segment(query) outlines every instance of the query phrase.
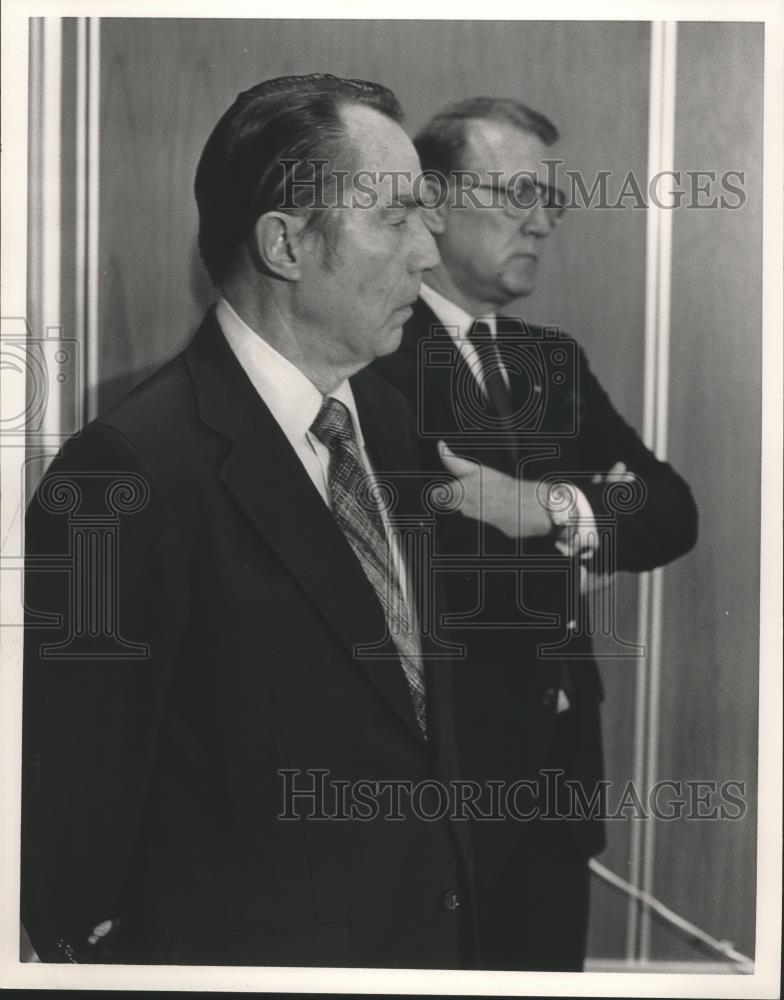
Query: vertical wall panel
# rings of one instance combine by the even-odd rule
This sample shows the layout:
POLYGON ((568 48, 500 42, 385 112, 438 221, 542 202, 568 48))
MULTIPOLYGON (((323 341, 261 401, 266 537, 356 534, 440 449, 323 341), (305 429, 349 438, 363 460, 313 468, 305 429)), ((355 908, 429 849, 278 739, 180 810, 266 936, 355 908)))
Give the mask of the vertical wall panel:
MULTIPOLYGON (((754 883, 758 651, 761 274, 761 139, 763 30, 760 25, 683 24, 679 29, 675 169, 745 172, 746 205, 738 209, 680 209, 674 213, 669 436, 671 461, 688 472, 701 515, 701 539, 694 553, 672 567, 665 580, 659 777, 686 780, 745 781, 749 811, 743 820, 695 820, 658 824, 655 891, 666 903, 720 939, 729 939, 742 951, 753 956, 755 909, 754 883)), ((670 933, 653 928, 652 957, 686 958, 695 956, 670 933)))
MULTIPOLYGON (((451 100, 478 93, 516 94, 552 117, 564 136, 554 153, 562 153, 567 166, 592 177, 599 169, 611 169, 616 177, 631 169, 644 171, 646 154, 648 25, 528 22, 306 21, 165 21, 109 19, 102 21, 102 185, 101 202, 104 377, 145 369, 179 346, 210 294, 194 252, 195 214, 191 185, 197 159, 209 131, 234 94, 260 79, 284 73, 322 70, 377 79, 395 89, 407 110, 409 127, 416 130, 434 110, 451 100)), ((639 386, 629 384, 627 359, 642 349, 645 213, 626 211, 577 211, 550 241, 542 261, 541 288, 524 307, 533 320, 559 323, 582 338, 600 372, 615 383, 632 417, 639 408, 639 386)))

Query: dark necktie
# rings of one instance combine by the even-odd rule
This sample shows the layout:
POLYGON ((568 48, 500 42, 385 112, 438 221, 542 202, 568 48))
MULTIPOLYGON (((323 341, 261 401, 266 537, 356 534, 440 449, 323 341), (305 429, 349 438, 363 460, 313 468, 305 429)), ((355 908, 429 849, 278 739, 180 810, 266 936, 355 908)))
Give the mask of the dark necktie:
POLYGON ((391 636, 396 646, 411 694, 418 724, 422 732, 426 736, 426 708, 424 675, 419 634, 401 589, 393 561, 390 544, 380 510, 374 503, 372 490, 368 489, 368 474, 362 463, 350 413, 343 403, 332 397, 325 397, 310 430, 330 451, 328 486, 332 512, 356 555, 381 604, 391 636))
POLYGON ((489 324, 476 320, 468 332, 468 339, 476 351, 482 374, 483 390, 492 409, 493 415, 499 423, 498 429, 511 430, 510 420, 512 413, 510 393, 504 378, 502 361, 497 342, 492 336, 489 324))

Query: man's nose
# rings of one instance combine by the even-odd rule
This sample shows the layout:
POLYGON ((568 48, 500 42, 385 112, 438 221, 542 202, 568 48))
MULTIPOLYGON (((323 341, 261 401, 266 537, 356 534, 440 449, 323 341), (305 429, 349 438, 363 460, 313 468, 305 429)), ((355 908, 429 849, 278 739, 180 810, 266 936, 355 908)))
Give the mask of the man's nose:
POLYGON ((542 237, 548 236, 551 232, 553 228, 546 208, 538 201, 529 212, 523 223, 523 231, 529 234, 533 234, 542 237))
POLYGON ((437 266, 442 261, 434 238, 421 216, 415 220, 416 234, 415 242, 410 257, 409 267, 412 272, 429 270, 437 266))

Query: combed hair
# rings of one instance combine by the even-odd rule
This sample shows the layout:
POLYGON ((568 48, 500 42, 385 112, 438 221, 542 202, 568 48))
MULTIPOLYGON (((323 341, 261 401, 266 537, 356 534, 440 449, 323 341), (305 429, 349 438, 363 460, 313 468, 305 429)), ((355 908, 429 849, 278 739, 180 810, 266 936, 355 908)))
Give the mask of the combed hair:
POLYGON ((490 121, 513 125, 521 130, 535 135, 547 145, 552 145, 558 138, 558 131, 548 118, 514 98, 474 97, 456 103, 441 110, 418 132, 413 141, 419 155, 423 171, 437 171, 446 177, 450 171, 464 169, 463 157, 468 140, 471 122, 490 121))
MULTIPOLYGON (((403 110, 391 90, 377 83, 316 73, 303 76, 286 76, 265 81, 239 94, 214 128, 202 152, 195 176, 195 193, 199 214, 199 250, 210 277, 217 286, 230 274, 240 248, 263 213, 279 207, 286 177, 285 161, 297 161, 288 175, 290 184, 329 176, 306 170, 313 161, 329 161, 340 151, 345 129, 340 112, 347 105, 366 105, 400 123, 403 110)), ((320 197, 317 189, 312 197, 320 197)))

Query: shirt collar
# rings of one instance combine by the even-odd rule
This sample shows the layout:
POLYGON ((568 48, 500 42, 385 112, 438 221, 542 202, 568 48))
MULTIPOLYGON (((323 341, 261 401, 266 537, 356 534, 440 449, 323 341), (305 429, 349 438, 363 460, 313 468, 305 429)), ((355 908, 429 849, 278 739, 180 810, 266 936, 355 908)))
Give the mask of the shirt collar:
POLYGON ((493 313, 487 316, 473 317, 462 308, 428 285, 424 281, 420 288, 420 296, 444 326, 457 330, 458 339, 465 338, 474 322, 479 319, 490 328, 491 337, 496 338, 496 318, 493 313))
MULTIPOLYGON (((227 300, 221 297, 216 308, 216 318, 231 348, 256 390, 291 443, 296 445, 309 436, 309 430, 318 413, 323 401, 322 393, 304 373, 275 349, 243 320, 227 300)), ((351 416, 358 444, 362 448, 364 443, 353 394, 348 380, 344 380, 330 395, 345 404, 351 416)))

